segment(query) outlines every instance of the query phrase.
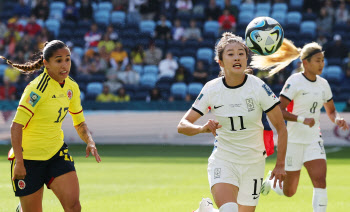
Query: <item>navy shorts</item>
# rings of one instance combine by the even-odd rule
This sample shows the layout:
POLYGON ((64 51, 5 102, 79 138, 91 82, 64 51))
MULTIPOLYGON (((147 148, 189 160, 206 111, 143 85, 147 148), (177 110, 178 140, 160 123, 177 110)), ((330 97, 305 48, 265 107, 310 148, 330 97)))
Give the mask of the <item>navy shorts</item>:
MULTIPOLYGON (((68 147, 65 143, 62 147, 53 157, 48 160, 44 161, 32 160, 24 160, 24 165, 26 170, 26 174, 25 179, 21 180, 15 179, 12 183, 13 189, 15 193, 15 196, 24 196, 29 195, 37 191, 45 184, 49 187, 52 181, 57 177, 64 174, 75 170, 73 158, 69 155, 68 151, 68 147)), ((15 161, 14 159, 11 163, 11 178, 12 178, 15 161)))

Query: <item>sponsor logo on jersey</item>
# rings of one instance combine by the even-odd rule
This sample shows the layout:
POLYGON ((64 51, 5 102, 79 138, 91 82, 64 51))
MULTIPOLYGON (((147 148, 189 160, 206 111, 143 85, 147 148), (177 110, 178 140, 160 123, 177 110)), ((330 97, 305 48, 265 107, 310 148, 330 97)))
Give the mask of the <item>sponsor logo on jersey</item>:
POLYGON ((284 92, 287 92, 289 89, 291 85, 289 84, 287 84, 284 89, 284 92))
POLYGON ((263 84, 262 86, 265 90, 269 97, 270 96, 273 94, 273 93, 269 86, 267 84, 263 84))
POLYGON ((35 106, 40 99, 41 97, 39 95, 32 91, 27 99, 27 101, 25 101, 33 107, 35 106))
POLYGON ((247 100, 246 98, 247 109, 248 107, 248 112, 254 111, 255 107, 254 109, 254 103, 252 98, 248 98, 247 100))
POLYGON ((241 107, 242 104, 240 103, 236 104, 229 104, 230 107, 241 107))
POLYGON ((221 168, 215 168, 214 171, 214 179, 222 177, 221 176, 221 168))
POLYGON ((69 99, 70 100, 72 98, 73 94, 72 90, 69 89, 67 92, 67 96, 69 99))
POLYGON ((19 180, 18 182, 18 186, 22 191, 26 186, 26 184, 24 180, 19 180))
POLYGON ((218 106, 214 106, 214 109, 217 109, 225 105, 220 105, 218 106))
POLYGON ((253 198, 254 200, 259 198, 261 196, 259 195, 255 196, 253 196, 253 198))

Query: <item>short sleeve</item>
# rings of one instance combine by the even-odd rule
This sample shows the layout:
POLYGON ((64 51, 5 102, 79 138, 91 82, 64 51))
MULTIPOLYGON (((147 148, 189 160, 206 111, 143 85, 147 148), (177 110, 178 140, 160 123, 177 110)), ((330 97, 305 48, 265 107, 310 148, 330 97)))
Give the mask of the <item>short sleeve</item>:
POLYGON ((73 125, 75 126, 85 121, 85 119, 83 113, 83 109, 81 105, 80 95, 80 91, 78 87, 75 88, 77 89, 73 89, 72 94, 72 98, 70 102, 69 109, 69 111, 72 116, 73 121, 73 125))
POLYGON ((267 113, 280 103, 278 98, 277 97, 273 92, 268 85, 264 83, 264 85, 263 83, 259 89, 259 93, 258 91, 259 96, 258 96, 260 104, 261 107, 264 112, 267 113))
POLYGON ((325 87, 325 103, 331 101, 333 98, 332 92, 330 86, 328 82, 326 80, 325 87))
POLYGON ((206 84, 202 89, 200 93, 195 101, 192 106, 192 109, 199 113, 202 116, 208 112, 208 107, 210 106, 209 101, 209 93, 208 84, 206 84))
POLYGON ((280 94, 282 96, 286 98, 290 101, 292 101, 295 97, 298 91, 298 87, 292 78, 289 78, 286 82, 280 94))
POLYGON ((26 113, 31 117, 33 116, 35 112, 38 107, 44 100, 44 95, 41 91, 37 90, 34 84, 29 84, 25 89, 23 93, 19 102, 19 106, 18 106, 17 110, 21 110, 26 113))

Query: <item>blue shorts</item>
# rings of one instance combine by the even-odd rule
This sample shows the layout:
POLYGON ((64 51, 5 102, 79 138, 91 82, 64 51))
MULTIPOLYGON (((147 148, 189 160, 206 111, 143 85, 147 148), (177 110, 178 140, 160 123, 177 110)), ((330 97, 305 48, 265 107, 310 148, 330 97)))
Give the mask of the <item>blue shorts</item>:
MULTIPOLYGON (((53 157, 48 160, 44 161, 32 160, 24 160, 24 165, 26 170, 26 174, 25 179, 21 180, 15 179, 12 183, 13 189, 15 193, 15 196, 25 196, 34 193, 40 189, 45 184, 49 187, 53 180, 57 177, 64 174, 75 170, 73 158, 69 155, 68 151, 68 147, 65 143, 62 147, 53 157)), ((11 179, 13 175, 14 164, 15 166, 15 160, 14 159, 11 163, 11 179)))

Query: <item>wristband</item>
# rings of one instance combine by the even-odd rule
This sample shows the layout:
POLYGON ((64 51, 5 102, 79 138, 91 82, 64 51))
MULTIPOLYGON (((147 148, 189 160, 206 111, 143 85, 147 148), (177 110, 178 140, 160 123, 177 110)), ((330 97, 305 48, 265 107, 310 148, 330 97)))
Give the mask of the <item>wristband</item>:
POLYGON ((337 121, 344 120, 343 118, 337 117, 335 119, 335 124, 337 124, 337 121))
POLYGON ((297 122, 302 123, 304 122, 305 118, 306 117, 300 116, 297 117, 297 122))

